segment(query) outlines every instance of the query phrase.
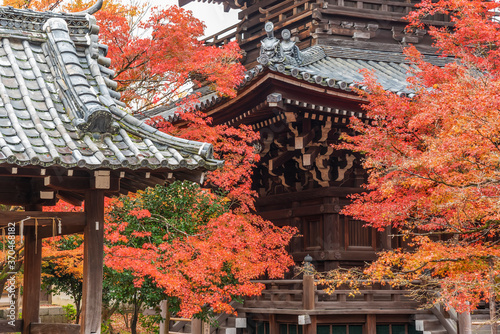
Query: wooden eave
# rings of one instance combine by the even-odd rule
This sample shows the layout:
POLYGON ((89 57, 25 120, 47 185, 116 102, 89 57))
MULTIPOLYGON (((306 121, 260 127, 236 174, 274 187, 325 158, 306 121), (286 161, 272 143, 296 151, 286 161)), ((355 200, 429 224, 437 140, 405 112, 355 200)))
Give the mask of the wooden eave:
POLYGON ((249 124, 260 121, 267 118, 272 114, 276 107, 266 102, 267 96, 274 93, 281 94, 283 100, 288 99, 301 102, 302 104, 329 107, 337 109, 343 109, 358 112, 362 112, 360 105, 367 103, 367 100, 353 92, 323 86, 319 84, 309 83, 291 76, 267 70, 264 74, 255 79, 240 91, 236 97, 229 100, 224 101, 207 111, 207 115, 213 118, 215 124, 238 124, 240 123, 249 124), (247 117, 245 121, 239 122, 240 116, 248 111, 258 111, 253 117, 247 117))
POLYGON ((197 182, 201 182, 203 178, 203 170, 199 169, 192 170, 184 168, 173 171, 167 168, 163 168, 151 170, 146 168, 134 170, 121 169, 115 170, 104 169, 96 170, 90 170, 78 168, 68 169, 57 167, 40 168, 36 166, 19 167, 6 164, 0 164, 0 182, 2 186, 0 190, 0 204, 21 206, 32 205, 43 205, 47 206, 54 205, 59 198, 74 205, 81 205, 84 199, 85 192, 91 190, 103 190, 106 197, 143 190, 148 186, 152 187, 158 184, 165 184, 170 183, 177 179, 186 179, 197 182))

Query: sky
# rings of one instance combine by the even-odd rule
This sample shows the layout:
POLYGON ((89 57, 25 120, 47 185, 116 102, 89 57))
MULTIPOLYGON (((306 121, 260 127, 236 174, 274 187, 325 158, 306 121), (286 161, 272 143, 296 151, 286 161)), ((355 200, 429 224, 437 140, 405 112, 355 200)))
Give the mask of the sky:
MULTIPOLYGON (((209 36, 218 32, 229 26, 236 24, 238 21, 237 15, 239 11, 231 9, 228 13, 224 12, 222 5, 205 3, 194 1, 183 7, 184 8, 192 11, 195 17, 205 22, 206 27, 205 32, 205 36, 209 36)), ((162 5, 178 5, 178 0, 156 0, 155 2, 162 5)))

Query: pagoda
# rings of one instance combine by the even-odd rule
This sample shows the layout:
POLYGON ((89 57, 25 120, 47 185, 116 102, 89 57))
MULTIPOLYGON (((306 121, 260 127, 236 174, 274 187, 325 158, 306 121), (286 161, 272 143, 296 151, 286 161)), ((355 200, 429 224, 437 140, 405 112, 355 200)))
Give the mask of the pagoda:
MULTIPOLYGON (((208 0, 227 9, 239 9, 239 23, 205 39, 208 44, 221 45, 232 40, 237 41, 243 51, 243 63, 248 70, 235 98, 221 97, 207 87, 199 88, 200 102, 197 107, 211 117, 214 123, 232 126, 246 125, 261 133, 261 140, 254 146, 261 158, 254 171, 253 188, 259 195, 256 204, 258 214, 279 226, 289 225, 297 227, 301 234, 290 243, 289 250, 298 265, 313 266, 320 271, 358 266, 375 259, 377 252, 402 246, 405 242, 394 237, 390 228, 380 232, 363 226, 363 222, 340 214, 341 209, 350 202, 349 195, 361 192, 367 176, 361 165, 361 156, 357 153, 334 148, 342 134, 350 134, 349 119, 355 117, 365 122, 371 122, 363 108, 367 100, 355 92, 355 88, 363 89, 361 69, 371 71, 386 90, 404 96, 413 96, 406 80, 414 68, 401 51, 412 43, 430 63, 441 66, 451 60, 437 56, 430 37, 425 30, 405 29, 407 22, 405 18, 417 1, 353 0, 208 0)), ((246 321, 245 333, 274 334, 408 334, 424 332, 455 334, 466 327, 456 326, 458 318, 451 319, 439 306, 431 310, 420 310, 419 303, 408 297, 404 289, 376 286, 361 290, 354 297, 348 289, 337 289, 330 295, 314 284, 306 271, 303 280, 291 275, 283 280, 260 280, 266 287, 262 296, 248 299, 237 308, 238 316, 246 321)), ((167 106, 151 110, 146 116, 160 115, 173 122, 178 118, 176 108, 167 106)), ((233 322, 222 319, 220 333, 235 333, 242 321, 233 322)), ((437 13, 426 22, 438 26, 450 26, 449 18, 437 13)), ((178 3, 184 5, 195 0, 185 0, 178 3)))

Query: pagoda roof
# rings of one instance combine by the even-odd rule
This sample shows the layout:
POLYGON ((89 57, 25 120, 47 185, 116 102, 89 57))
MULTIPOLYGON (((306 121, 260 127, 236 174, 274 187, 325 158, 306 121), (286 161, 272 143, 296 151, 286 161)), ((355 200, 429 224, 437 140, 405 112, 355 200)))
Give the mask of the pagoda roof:
POLYGON ((210 144, 180 139, 164 133, 138 119, 119 101, 120 95, 116 90, 117 84, 112 79, 115 71, 109 69, 110 59, 106 57, 107 47, 99 43, 97 36, 99 29, 93 16, 88 13, 62 14, 49 12, 43 13, 6 7, 0 7, 0 164, 18 166, 60 166, 65 168, 154 169, 214 169, 221 165, 221 161, 213 159, 213 149, 210 144))
MULTIPOLYGON (((248 86, 253 85, 267 74, 273 74, 288 77, 298 85, 305 83, 325 88, 350 92, 355 95, 352 88, 364 80, 361 70, 367 70, 373 72, 377 80, 386 90, 402 95, 412 95, 407 79, 417 68, 410 62, 402 52, 379 51, 333 46, 322 46, 311 46, 301 51, 301 62, 289 59, 261 59, 261 63, 246 71, 244 78, 238 89, 240 91, 246 90, 248 86)), ((217 94, 208 87, 203 87, 196 91, 200 94, 198 107, 201 110, 207 110, 227 99, 217 94)), ((179 107, 175 104, 159 107, 146 112, 140 117, 144 118, 148 117, 161 116, 170 121, 175 121, 178 117, 179 107)), ((452 60, 436 56, 426 55, 423 59, 437 66, 443 66, 452 60)))
POLYGON ((229 0, 231 1, 225 0, 179 0, 177 4, 181 7, 195 1, 197 2, 201 2, 206 3, 204 2, 212 3, 220 5, 223 5, 226 12, 230 10, 231 9, 238 9, 245 6, 248 2, 252 2, 251 1, 243 0, 229 0))

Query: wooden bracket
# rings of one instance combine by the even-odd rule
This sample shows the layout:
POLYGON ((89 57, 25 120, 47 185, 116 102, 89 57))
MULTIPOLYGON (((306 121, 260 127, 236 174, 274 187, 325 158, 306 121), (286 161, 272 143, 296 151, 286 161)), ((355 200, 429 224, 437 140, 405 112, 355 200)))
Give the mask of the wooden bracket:
POLYGON ((353 163, 355 159, 355 156, 351 154, 347 154, 346 157, 347 165, 343 168, 338 167, 338 176, 336 180, 334 181, 342 181, 344 178, 346 172, 353 167, 353 163))
POLYGON ((307 167, 312 165, 320 151, 320 147, 316 146, 312 146, 314 147, 309 147, 303 155, 302 159, 303 163, 303 165, 307 167))
POLYGON ((110 176, 110 171, 108 170, 99 170, 101 171, 96 171, 94 172, 94 176, 91 180, 90 184, 92 189, 106 189, 104 190, 110 189, 111 185, 110 176))
POLYGON ((295 154, 295 152, 291 151, 287 151, 285 152, 284 152, 280 155, 279 156, 269 160, 269 170, 272 171, 281 166, 286 162, 292 158, 295 154))
POLYGON ((315 133, 314 129, 312 129, 304 135, 296 137, 295 138, 295 149, 302 149, 304 148, 311 142, 315 135, 315 133))
POLYGON ((326 122, 325 123, 321 128, 321 138, 317 141, 322 142, 323 142, 327 140, 332 127, 332 124, 331 117, 328 117, 326 122))
POLYGON ((293 112, 287 112, 283 113, 285 114, 286 121, 287 123, 296 122, 297 120, 297 115, 293 112))

